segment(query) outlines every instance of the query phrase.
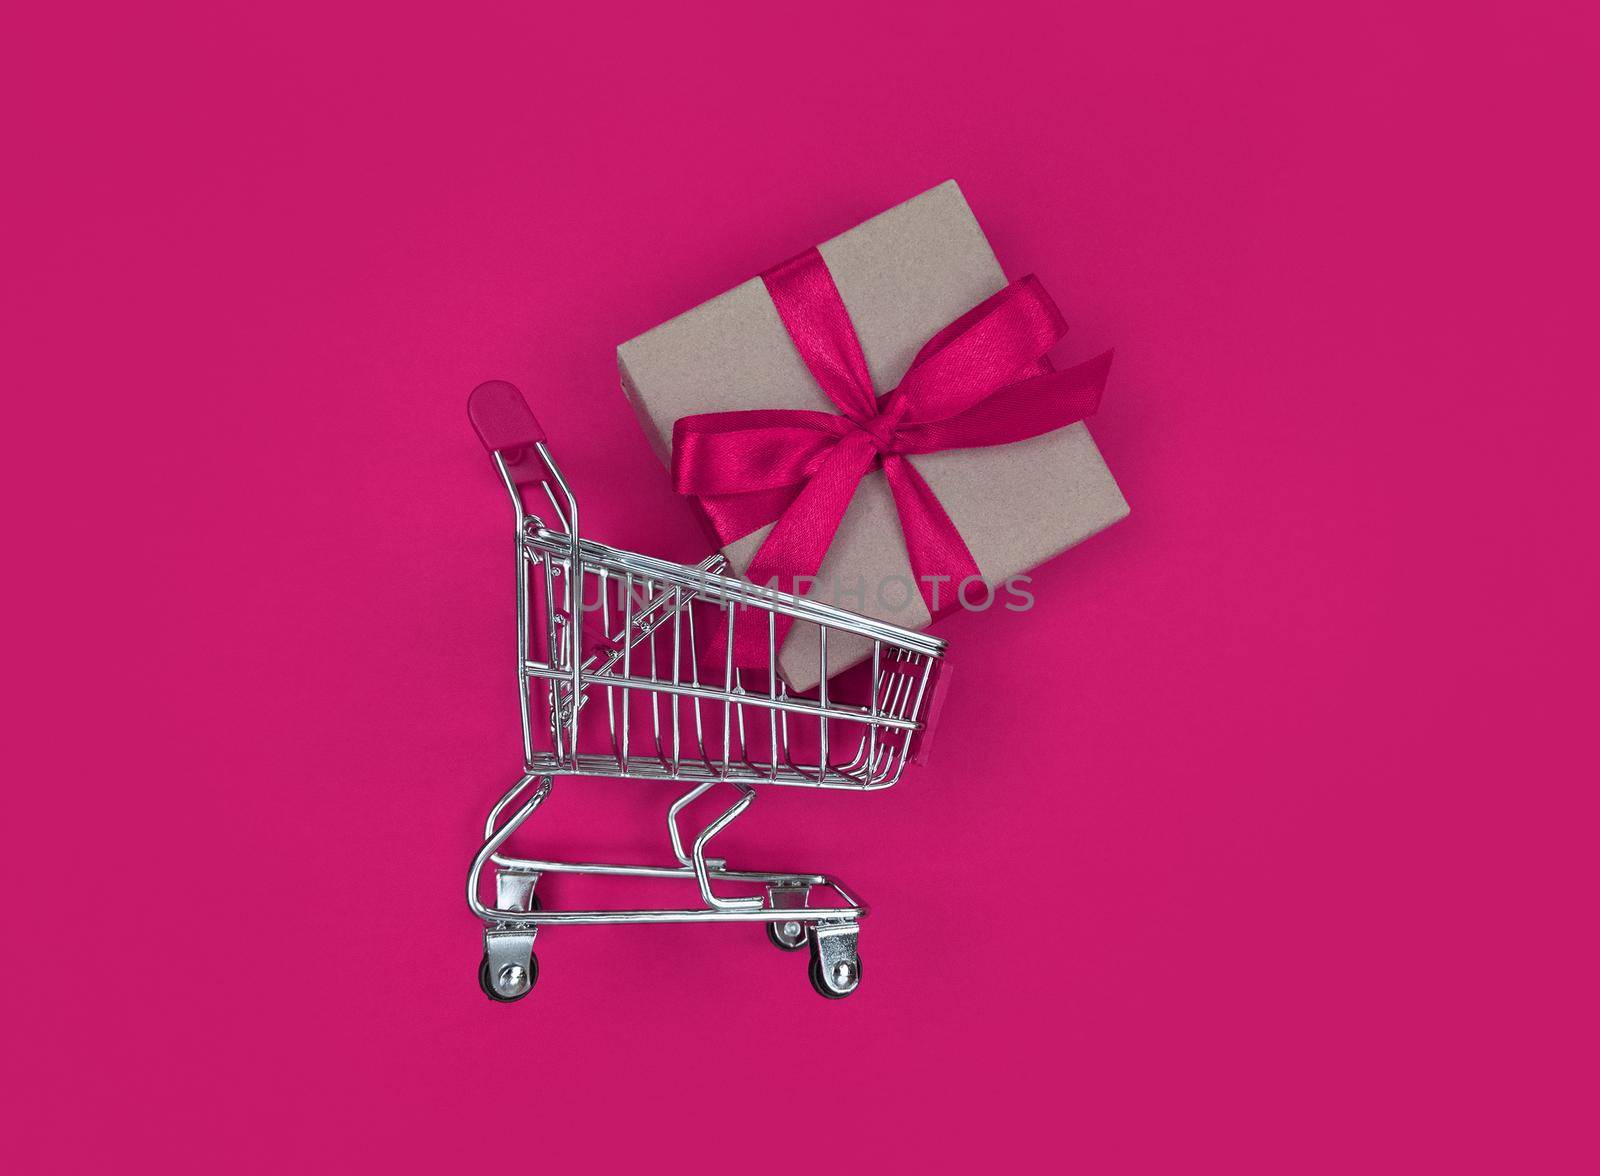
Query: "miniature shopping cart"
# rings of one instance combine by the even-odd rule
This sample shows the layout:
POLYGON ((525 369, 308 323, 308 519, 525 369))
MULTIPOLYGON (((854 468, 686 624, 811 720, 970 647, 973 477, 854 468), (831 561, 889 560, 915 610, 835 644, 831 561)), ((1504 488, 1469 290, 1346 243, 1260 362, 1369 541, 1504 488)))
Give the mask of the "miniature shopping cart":
POLYGON ((945 645, 941 640, 733 578, 720 554, 692 567, 612 548, 581 538, 578 504, 547 448, 543 432, 516 387, 499 381, 480 385, 469 397, 469 414, 514 504, 517 553, 517 672, 523 743, 523 776, 492 808, 466 886, 469 906, 486 924, 479 984, 492 1001, 514 1001, 528 994, 538 978, 535 939, 542 927, 577 924, 763 922, 773 944, 789 952, 809 947, 811 985, 826 998, 841 999, 859 986, 858 924, 868 908, 836 879, 823 874, 734 870, 706 853, 711 840, 751 805, 757 784, 868 791, 891 786, 918 751, 945 645), (687 787, 669 806, 666 824, 676 865, 617 865, 518 858, 501 853, 507 841, 547 799, 556 775, 668 781, 687 787), (677 909, 544 910, 535 888, 546 873, 677 879, 696 884, 700 905, 677 909), (788 630, 816 643, 822 680, 814 692, 793 693, 778 675, 776 654, 788 630), (691 803, 718 786, 731 794, 731 804, 685 843, 678 818, 691 803), (735 623, 766 633, 766 667, 755 671, 735 665, 735 623), (870 649, 862 664, 829 686, 829 637, 839 664, 841 648, 870 649), (494 865, 495 903, 482 902, 482 875, 494 865), (550 523, 534 513, 548 504, 550 523))

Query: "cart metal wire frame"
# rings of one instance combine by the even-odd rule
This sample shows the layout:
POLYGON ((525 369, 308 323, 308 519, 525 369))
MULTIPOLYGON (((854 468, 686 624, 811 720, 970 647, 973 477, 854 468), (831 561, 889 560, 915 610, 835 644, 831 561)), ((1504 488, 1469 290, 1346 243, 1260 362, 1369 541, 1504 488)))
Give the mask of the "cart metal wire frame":
POLYGON ((757 784, 868 791, 893 786, 916 751, 944 641, 734 578, 720 554, 692 568, 581 539, 578 502, 547 448, 544 432, 514 385, 492 380, 469 396, 469 416, 513 502, 517 560, 517 673, 523 744, 523 775, 491 809, 467 882, 468 906, 486 925, 479 984, 492 1001, 514 1001, 527 995, 537 981, 536 934, 548 925, 674 922, 765 922, 771 942, 787 951, 809 947, 811 985, 825 997, 839 999, 857 990, 861 976, 857 926, 868 908, 835 878, 819 873, 732 870, 706 853, 711 840, 751 806, 757 784), (669 806, 666 830, 676 865, 621 865, 519 858, 500 853, 507 840, 546 801, 556 775, 621 777, 689 785, 669 806), (694 881, 702 905, 681 909, 545 910, 536 895, 537 881, 546 872, 694 881), (812 698, 791 693, 776 671, 781 617, 816 640, 823 679, 812 698), (849 633, 871 641, 870 669, 852 698, 829 694, 829 637, 849 633), (767 669, 743 672, 734 665, 734 625, 740 610, 752 610, 744 624, 766 624, 767 669), (732 803, 685 844, 678 818, 690 804, 719 785, 733 792, 732 803), (482 875, 493 863, 495 905, 481 901, 482 875), (699 655, 711 644, 720 667, 704 675, 699 655), (551 510, 551 525, 532 512, 524 496, 551 510), (766 895, 718 893, 730 883, 766 895), (603 693, 605 715, 585 714, 603 693), (813 888, 827 893, 828 902, 812 906, 813 888))

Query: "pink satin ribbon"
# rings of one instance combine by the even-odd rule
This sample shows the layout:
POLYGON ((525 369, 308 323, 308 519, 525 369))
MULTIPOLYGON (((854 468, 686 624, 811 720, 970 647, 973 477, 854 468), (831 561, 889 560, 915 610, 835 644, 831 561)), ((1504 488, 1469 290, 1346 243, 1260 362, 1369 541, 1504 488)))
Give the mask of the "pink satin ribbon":
MULTIPOLYGON (((747 581, 795 593, 797 579, 814 579, 862 477, 880 463, 896 503, 913 573, 930 612, 937 616, 954 606, 954 591, 935 609, 936 583, 946 580, 953 586, 981 573, 955 525, 907 455, 1011 443, 1064 427, 1097 410, 1113 353, 1057 372, 1045 354, 1068 329, 1052 299, 1032 274, 1014 282, 942 329, 922 348, 896 388, 880 397, 876 392, 847 310, 821 254, 813 248, 761 275, 769 293, 807 368, 840 413, 770 409, 701 414, 680 419, 674 425, 672 471, 675 489, 698 500, 723 546, 775 521, 744 575, 747 581)), ((752 615, 736 623, 735 662, 741 666, 766 666, 767 631, 752 615)), ((789 625, 780 618, 779 645, 789 625)))

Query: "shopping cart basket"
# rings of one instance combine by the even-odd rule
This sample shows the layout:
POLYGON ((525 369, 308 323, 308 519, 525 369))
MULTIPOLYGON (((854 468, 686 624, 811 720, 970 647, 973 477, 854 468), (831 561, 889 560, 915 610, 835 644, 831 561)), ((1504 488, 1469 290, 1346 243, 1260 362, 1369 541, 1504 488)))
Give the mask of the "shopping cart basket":
POLYGON ((945 643, 937 639, 734 578, 720 554, 690 568, 581 539, 578 504, 545 443, 545 435, 516 387, 496 380, 473 390, 468 413, 511 498, 515 514, 517 569, 517 673, 523 744, 523 775, 492 808, 467 881, 468 904, 486 926, 479 984, 493 1001, 514 1001, 528 994, 538 978, 534 941, 541 927, 573 924, 765 922, 769 939, 785 951, 809 947, 811 985, 826 998, 841 999, 859 986, 858 925, 868 908, 836 879, 825 874, 734 870, 706 853, 710 841, 751 805, 757 784, 868 791, 892 786, 919 749, 945 643), (556 775, 669 781, 688 786, 668 808, 666 824, 675 865, 618 865, 511 857, 500 850, 547 798, 556 775), (546 872, 679 879, 696 883, 701 905, 684 909, 546 910, 535 889, 546 872), (817 644, 822 680, 814 692, 791 693, 776 671, 776 652, 789 626, 817 644), (732 803, 684 845, 678 819, 689 804, 719 785, 732 792, 732 803), (735 620, 766 627, 767 665, 759 671, 735 667, 735 620), (870 643, 870 656, 858 670, 829 685, 829 639, 870 643), (494 865, 495 903, 481 901, 482 875, 494 865), (727 894, 730 885, 763 894, 727 894), (533 512, 549 506, 550 524, 533 512), (813 889, 830 900, 812 905, 813 889))

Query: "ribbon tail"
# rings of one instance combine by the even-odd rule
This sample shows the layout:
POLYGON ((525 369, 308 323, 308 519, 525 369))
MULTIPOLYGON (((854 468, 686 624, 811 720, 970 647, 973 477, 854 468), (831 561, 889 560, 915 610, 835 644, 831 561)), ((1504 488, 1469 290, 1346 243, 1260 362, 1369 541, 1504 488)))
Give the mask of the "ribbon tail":
POLYGON ((920 592, 931 616, 937 618, 951 611, 957 603, 960 584, 972 578, 982 578, 981 572, 958 530, 932 489, 910 461, 900 456, 892 455, 885 458, 884 467, 900 519, 910 563, 920 592))

